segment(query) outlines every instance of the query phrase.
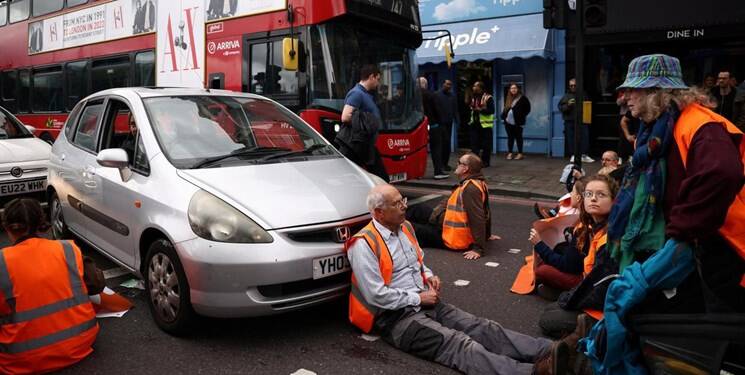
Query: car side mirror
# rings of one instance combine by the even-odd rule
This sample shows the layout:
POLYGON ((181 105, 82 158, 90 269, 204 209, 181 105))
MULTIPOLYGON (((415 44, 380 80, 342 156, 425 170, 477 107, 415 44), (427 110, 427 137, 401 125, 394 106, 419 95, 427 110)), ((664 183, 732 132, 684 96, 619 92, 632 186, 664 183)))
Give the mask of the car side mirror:
POLYGON ((119 169, 122 180, 126 182, 131 176, 131 171, 129 167, 129 160, 126 150, 119 148, 114 148, 110 149, 106 149, 99 152, 96 159, 99 165, 110 168, 115 168, 119 169))
POLYGON ((27 130, 31 133, 32 133, 32 134, 36 132, 36 128, 34 126, 30 125, 24 125, 27 130))

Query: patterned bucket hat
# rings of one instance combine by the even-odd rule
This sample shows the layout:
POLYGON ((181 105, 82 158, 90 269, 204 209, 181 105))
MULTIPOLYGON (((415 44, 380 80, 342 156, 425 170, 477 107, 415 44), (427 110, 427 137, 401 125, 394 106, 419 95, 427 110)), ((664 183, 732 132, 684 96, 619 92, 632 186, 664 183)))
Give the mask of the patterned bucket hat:
POLYGON ((688 88, 683 81, 680 63, 677 58, 662 54, 651 54, 637 57, 630 62, 626 78, 622 85, 617 89, 646 88, 677 89, 684 89, 688 88))

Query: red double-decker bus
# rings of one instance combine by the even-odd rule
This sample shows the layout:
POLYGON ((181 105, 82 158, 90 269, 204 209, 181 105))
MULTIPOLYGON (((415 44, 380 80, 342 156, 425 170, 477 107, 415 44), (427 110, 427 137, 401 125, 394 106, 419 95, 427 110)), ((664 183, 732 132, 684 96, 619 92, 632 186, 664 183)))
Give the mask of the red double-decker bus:
POLYGON ((50 141, 55 139, 73 105, 88 94, 111 87, 163 85, 156 79, 174 55, 164 57, 165 50, 156 51, 156 39, 164 37, 173 40, 175 49, 186 49, 190 43, 204 43, 204 55, 193 61, 193 65, 203 64, 201 73, 208 87, 256 93, 271 98, 295 111, 328 139, 333 139, 340 126, 340 115, 347 91, 358 82, 361 65, 375 63, 382 69, 382 80, 376 96, 383 122, 377 144, 392 182, 421 177, 426 167, 427 122, 421 110, 414 53, 422 38, 416 0, 267 0, 254 2, 231 0, 204 0, 202 8, 194 7, 191 11, 204 13, 204 40, 189 41, 190 24, 176 21, 168 31, 157 29, 159 5, 156 0, 0 0, 0 104, 37 129, 37 136, 50 141), (297 67, 288 68, 284 62, 289 39, 297 67))

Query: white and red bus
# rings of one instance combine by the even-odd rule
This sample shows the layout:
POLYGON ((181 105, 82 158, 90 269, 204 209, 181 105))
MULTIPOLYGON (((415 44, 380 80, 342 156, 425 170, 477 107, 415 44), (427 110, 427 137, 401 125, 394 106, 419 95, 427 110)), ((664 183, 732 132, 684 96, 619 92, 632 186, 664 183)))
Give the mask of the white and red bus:
POLYGON ((51 141, 56 138, 70 110, 81 99, 91 93, 110 87, 172 85, 174 71, 184 78, 195 77, 205 86, 261 94, 291 108, 328 139, 333 139, 340 125, 340 115, 346 93, 359 79, 359 70, 363 64, 376 63, 382 70, 382 80, 376 97, 384 121, 377 145, 392 181, 418 178, 424 174, 427 156, 427 122, 421 110, 421 101, 416 83, 415 49, 422 40, 417 0, 182 0, 178 2, 166 0, 0 0, 0 104, 26 124, 34 126, 39 137, 51 141), (163 10, 178 3, 192 3, 176 16, 163 10), (296 67, 287 66, 287 48, 292 50, 296 67))

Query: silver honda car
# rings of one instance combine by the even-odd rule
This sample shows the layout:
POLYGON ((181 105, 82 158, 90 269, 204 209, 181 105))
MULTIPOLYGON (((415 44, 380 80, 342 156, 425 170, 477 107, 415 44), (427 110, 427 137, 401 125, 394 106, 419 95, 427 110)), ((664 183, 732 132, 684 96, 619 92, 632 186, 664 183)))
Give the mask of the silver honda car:
POLYGON ((364 196, 379 181, 347 160, 299 117, 275 102, 259 96, 225 91, 165 88, 125 88, 102 91, 83 99, 71 112, 64 129, 51 149, 48 191, 53 232, 55 238, 77 237, 144 279, 153 318, 161 329, 173 333, 183 332, 195 313, 217 317, 255 316, 290 311, 326 301, 347 294, 350 268, 341 244, 369 220, 364 196))

